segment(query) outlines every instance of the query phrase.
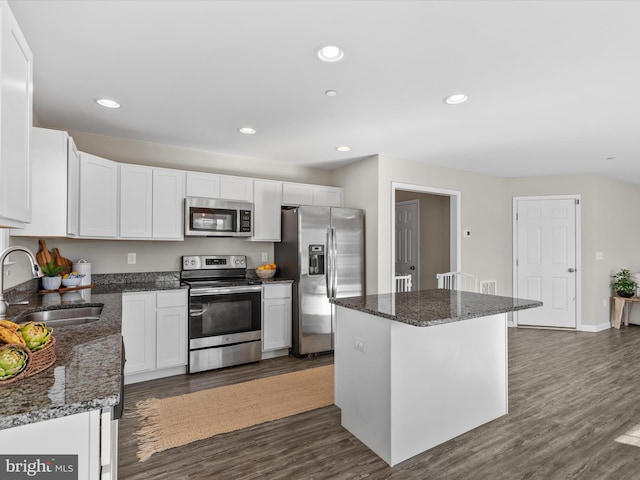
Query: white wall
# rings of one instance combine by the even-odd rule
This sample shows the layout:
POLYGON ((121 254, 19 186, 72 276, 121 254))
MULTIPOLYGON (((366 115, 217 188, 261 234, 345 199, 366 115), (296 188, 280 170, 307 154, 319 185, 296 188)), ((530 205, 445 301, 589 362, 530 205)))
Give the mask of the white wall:
POLYGON ((610 318, 610 276, 622 268, 626 268, 634 272, 640 271, 640 256, 637 252, 640 244, 640 216, 634 214, 633 206, 640 204, 640 186, 596 175, 577 175, 508 179, 507 188, 509 199, 516 196, 576 194, 581 194, 582 232, 581 280, 582 284, 582 324, 588 327, 593 326, 606 325, 610 318), (595 260, 598 251, 603 253, 603 260, 595 260))

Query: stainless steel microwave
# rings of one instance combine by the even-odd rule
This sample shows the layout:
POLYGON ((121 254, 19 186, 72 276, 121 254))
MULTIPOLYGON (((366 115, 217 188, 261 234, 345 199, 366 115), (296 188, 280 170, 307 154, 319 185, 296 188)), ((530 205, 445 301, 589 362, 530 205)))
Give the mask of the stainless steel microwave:
POLYGON ((252 226, 253 204, 248 202, 219 200, 215 199, 189 197, 185 198, 185 236, 195 236, 248 237, 252 235, 252 226))

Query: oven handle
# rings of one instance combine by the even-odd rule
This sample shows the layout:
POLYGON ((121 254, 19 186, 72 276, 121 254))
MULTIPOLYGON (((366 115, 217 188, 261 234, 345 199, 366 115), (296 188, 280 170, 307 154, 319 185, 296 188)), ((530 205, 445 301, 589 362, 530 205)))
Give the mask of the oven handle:
POLYGON ((261 285, 255 285, 257 286, 237 287, 224 288, 202 289, 190 289, 190 296, 203 296, 223 294, 246 293, 250 293, 259 292, 263 289, 261 285))

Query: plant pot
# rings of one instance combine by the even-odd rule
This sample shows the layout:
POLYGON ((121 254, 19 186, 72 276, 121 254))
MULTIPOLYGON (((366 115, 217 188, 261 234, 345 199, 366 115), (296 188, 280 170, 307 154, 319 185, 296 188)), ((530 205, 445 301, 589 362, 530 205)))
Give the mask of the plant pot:
POLYGON ((56 290, 60 288, 62 278, 59 276, 52 277, 44 276, 46 277, 42 277, 42 281, 43 289, 46 290, 56 290))
POLYGON ((616 291, 617 295, 624 298, 629 298, 633 297, 635 292, 630 293, 628 292, 616 291))

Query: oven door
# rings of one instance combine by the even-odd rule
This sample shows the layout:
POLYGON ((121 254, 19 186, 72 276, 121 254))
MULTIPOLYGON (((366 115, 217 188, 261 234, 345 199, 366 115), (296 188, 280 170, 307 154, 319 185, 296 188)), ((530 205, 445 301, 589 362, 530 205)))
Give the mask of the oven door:
POLYGON ((261 339, 261 286, 250 286, 241 288, 237 287, 222 289, 215 293, 208 290, 199 291, 193 288, 190 293, 189 318, 189 338, 191 350, 257 340, 261 339))

